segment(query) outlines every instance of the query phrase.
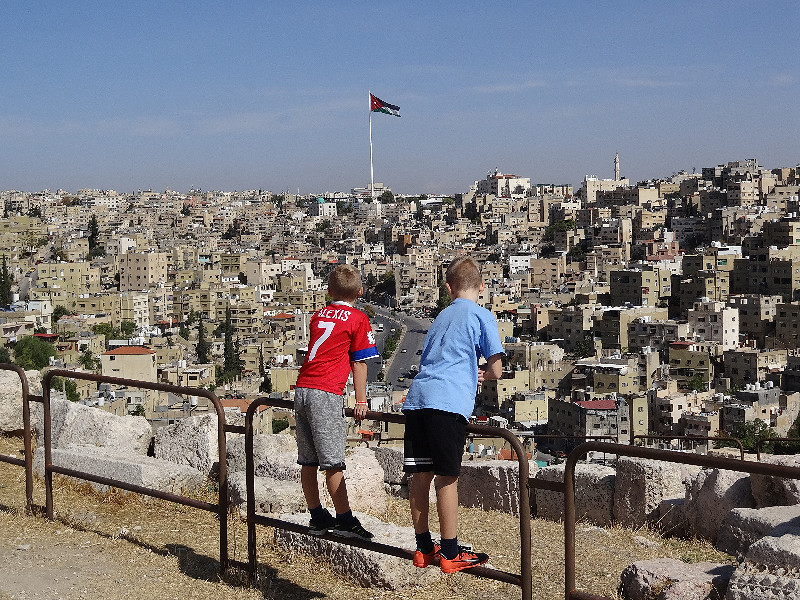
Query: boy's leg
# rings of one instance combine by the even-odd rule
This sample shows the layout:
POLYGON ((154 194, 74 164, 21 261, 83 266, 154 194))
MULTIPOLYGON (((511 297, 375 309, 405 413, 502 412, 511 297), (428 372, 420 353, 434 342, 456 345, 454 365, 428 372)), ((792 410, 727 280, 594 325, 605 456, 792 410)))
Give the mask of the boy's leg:
POLYGON ((325 470, 326 481, 327 487, 336 510, 337 516, 349 512, 350 508, 345 479, 341 468, 334 468, 325 470))
POLYGON ((441 539, 448 539, 457 538, 458 526, 458 490, 457 486, 458 480, 458 476, 446 476, 438 475, 435 479, 435 484, 437 499, 437 509, 440 527, 441 539))
POLYGON ((307 504, 310 509, 321 505, 321 501, 319 491, 317 475, 317 466, 301 465, 301 485, 307 504))
POLYGON ((430 486, 434 476, 432 471, 426 472, 418 472, 413 474, 409 491, 409 501, 413 526, 416 534, 420 534, 429 531, 429 496, 430 486))

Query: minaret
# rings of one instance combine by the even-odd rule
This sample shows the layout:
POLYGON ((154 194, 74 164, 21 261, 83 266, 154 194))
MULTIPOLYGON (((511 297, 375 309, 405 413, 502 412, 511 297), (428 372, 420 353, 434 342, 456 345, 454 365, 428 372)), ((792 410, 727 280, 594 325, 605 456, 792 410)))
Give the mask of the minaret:
POLYGON ((619 162, 619 157, 618 153, 615 154, 614 165, 614 179, 615 181, 619 181, 620 177, 619 162))

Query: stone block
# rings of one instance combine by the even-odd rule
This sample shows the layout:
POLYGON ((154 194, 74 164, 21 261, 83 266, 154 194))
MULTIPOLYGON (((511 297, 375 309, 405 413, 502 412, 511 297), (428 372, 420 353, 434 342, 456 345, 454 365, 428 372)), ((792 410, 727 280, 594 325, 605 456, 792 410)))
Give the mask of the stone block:
POLYGON ((384 512, 388 509, 388 501, 383 480, 384 472, 374 452, 370 449, 363 447, 357 447, 347 454, 346 461, 345 477, 351 509, 359 511, 384 512))
MULTIPOLYGON (((330 561, 330 566, 337 572, 364 587, 394 590, 427 585, 444 575, 435 565, 425 569, 415 568, 410 560, 371 551, 307 535, 296 533, 280 528, 275 528, 275 541, 280 547, 319 557, 324 557, 330 561)), ((415 543, 413 529, 385 523, 369 515, 357 514, 363 526, 374 534, 374 542, 413 550, 415 543)), ((282 520, 300 524, 307 525, 309 518, 307 514, 298 515, 284 514, 277 517, 282 520)))
POLYGON ((800 597, 800 528, 782 525, 777 527, 770 536, 764 537, 752 544, 747 552, 745 560, 739 565, 731 578, 725 598, 729 600, 794 600, 800 597))
POLYGON ((775 528, 784 525, 800 527, 800 505, 788 507, 780 506, 756 509, 748 508, 735 508, 728 513, 723 520, 717 539, 716 548, 735 556, 743 556, 748 550, 751 545, 763 537, 771 535, 775 528))
MULTIPOLYGON (((60 448, 72 445, 81 445, 111 448, 123 455, 126 451, 132 454, 147 455, 153 435, 152 428, 143 416, 118 416, 94 407, 57 399, 51 399, 51 440, 53 448, 60 448)), ((31 407, 37 439, 43 440, 43 405, 36 403, 31 407)))
POLYGON ((213 413, 181 419, 172 424, 159 428, 156 432, 154 438, 154 454, 156 458, 192 467, 201 471, 207 476, 218 466, 219 455, 217 415, 213 413))
MULTIPOLYGON (((54 465, 120 481, 126 483, 177 494, 184 494, 198 489, 207 483, 207 478, 197 469, 154 458, 101 447, 91 446, 70 445, 52 450, 52 460, 54 465)), ((44 463, 43 452, 36 455, 34 463, 36 469, 42 476, 44 472, 44 463)), ((105 492, 109 487, 96 483, 90 484, 101 492, 105 492)))
MULTIPOLYGON (((300 467, 297 463, 297 444, 295 438, 286 432, 278 434, 256 434, 253 439, 253 454, 255 466, 255 475, 259 477, 269 477, 277 480, 294 481, 300 482, 300 467)), ((229 473, 245 471, 246 465, 244 447, 246 438, 242 435, 229 436, 226 444, 227 464, 229 473)))
POLYGON ((649 600, 655 598, 659 600, 704 600, 723 597, 728 582, 734 570, 734 566, 708 562, 689 564, 673 559, 664 558, 640 561, 628 566, 622 573, 618 593, 625 600, 649 600))
MULTIPOLYGON (((19 375, 15 371, 0 370, 0 432, 13 432, 22 430, 24 426, 23 419, 22 386, 19 375)), ((25 371, 30 394, 41 394, 41 374, 38 370, 25 371)), ((31 403, 31 412, 37 403, 31 403)))
POLYGON ((659 505, 658 511, 659 517, 655 524, 659 530, 665 535, 686 535, 686 532, 691 530, 691 525, 685 509, 685 498, 669 498, 662 501, 659 505))
MULTIPOLYGON (((520 515, 519 494, 519 466, 517 461, 495 460, 473 461, 462 463, 458 484, 459 505, 487 510, 494 510, 509 513, 516 516, 520 515)), ((533 469, 537 468, 534 462, 533 469)))
POLYGON ((690 482, 686 494, 685 511, 692 527, 691 531, 697 536, 716 542, 719 530, 727 513, 735 508, 755 508, 755 502, 751 491, 750 478, 747 473, 717 469, 701 470, 690 482))
POLYGON ((404 455, 403 449, 394 447, 378 446, 373 449, 376 457, 384 473, 384 482, 388 484, 397 485, 408 485, 408 479, 407 474, 403 471, 404 455))
MULTIPOLYGON (((613 521, 614 492, 617 479, 615 468, 594 464, 577 464, 575 471, 575 496, 576 518, 602 526, 610 525, 613 521)), ((537 517, 562 521, 564 513, 564 493, 535 489, 537 517)), ((563 482, 565 465, 560 464, 541 468, 535 474, 535 479, 563 482)))
POLYGON ((616 479, 614 495, 614 518, 617 523, 631 527, 638 527, 647 522, 656 521, 659 517, 659 505, 665 499, 685 496, 685 480, 699 471, 698 467, 652 460, 628 457, 620 457, 617 462, 616 479))
MULTIPOLYGON (((751 474, 752 491, 758 508, 770 506, 786 506, 800 504, 800 480, 768 476, 755 474, 751 474)), ((762 458, 762 462, 800 468, 800 455, 767 455, 762 458)))
MULTIPOLYGON (((298 513, 307 511, 306 502, 300 484, 294 481, 283 481, 265 477, 254 477, 254 488, 256 512, 269 514, 280 513, 298 513)), ((246 480, 244 472, 229 473, 228 484, 232 504, 239 505, 246 510, 246 480)))

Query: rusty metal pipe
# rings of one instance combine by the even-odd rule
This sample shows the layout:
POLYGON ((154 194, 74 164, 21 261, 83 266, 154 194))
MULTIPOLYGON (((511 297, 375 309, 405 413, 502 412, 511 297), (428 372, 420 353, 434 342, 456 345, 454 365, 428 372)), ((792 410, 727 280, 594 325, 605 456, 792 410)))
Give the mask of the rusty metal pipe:
POLYGON ((633 435, 634 442, 637 439, 648 439, 668 441, 674 440, 683 441, 727 441, 736 443, 740 451, 740 459, 744 461, 744 448, 740 439, 733 437, 727 437, 693 436, 673 436, 651 435, 633 435))
POLYGON ((31 513, 33 508, 33 464, 32 433, 29 401, 34 398, 30 393, 28 380, 24 370, 19 366, 14 364, 2 363, 0 366, 0 370, 6 370, 16 372, 20 378, 22 395, 23 429, 24 458, 21 463, 16 461, 20 460, 8 456, 9 460, 4 461, 24 467, 25 471, 26 487, 26 512, 31 513))

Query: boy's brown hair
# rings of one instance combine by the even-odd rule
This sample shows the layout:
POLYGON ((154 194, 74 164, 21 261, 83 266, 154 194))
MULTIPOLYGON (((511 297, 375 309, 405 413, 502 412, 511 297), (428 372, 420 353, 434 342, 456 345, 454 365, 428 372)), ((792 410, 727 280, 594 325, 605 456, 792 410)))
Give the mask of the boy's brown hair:
POLYGON ((478 264, 471 258, 464 255, 453 260, 446 270, 445 278, 446 282, 454 292, 472 289, 479 290, 483 281, 478 264))
POLYGON ((351 301, 357 298, 362 287, 360 271, 351 265, 344 264, 336 266, 329 275, 328 284, 328 293, 333 300, 340 300, 351 301))

